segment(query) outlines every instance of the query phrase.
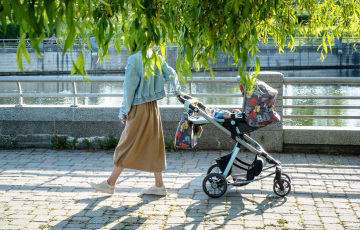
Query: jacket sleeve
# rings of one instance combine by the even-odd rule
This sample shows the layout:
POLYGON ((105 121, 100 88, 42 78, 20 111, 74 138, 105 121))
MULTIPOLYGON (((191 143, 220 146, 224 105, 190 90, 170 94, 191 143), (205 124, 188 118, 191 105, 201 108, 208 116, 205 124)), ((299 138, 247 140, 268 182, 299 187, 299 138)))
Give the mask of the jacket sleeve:
POLYGON ((130 57, 129 56, 125 73, 125 78, 123 86, 123 92, 124 92, 122 105, 119 113, 119 117, 120 119, 124 119, 128 117, 128 112, 129 114, 134 99, 135 93, 140 81, 140 78, 137 71, 137 65, 135 61, 130 57))
POLYGON ((173 94, 180 95, 181 93, 181 89, 176 71, 172 68, 162 59, 163 63, 162 67, 162 71, 164 78, 164 79, 166 82, 170 82, 171 88, 170 93, 175 93, 173 94))

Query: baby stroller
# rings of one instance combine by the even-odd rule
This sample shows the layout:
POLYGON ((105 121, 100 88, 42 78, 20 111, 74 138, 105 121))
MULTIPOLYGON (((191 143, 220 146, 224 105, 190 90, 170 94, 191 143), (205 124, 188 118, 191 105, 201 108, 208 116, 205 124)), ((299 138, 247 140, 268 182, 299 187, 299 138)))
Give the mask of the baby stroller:
MULTIPOLYGON (((243 112, 239 114, 231 114, 230 118, 216 119, 212 117, 206 112, 209 108, 191 96, 187 95, 177 97, 187 111, 189 124, 197 127, 211 123, 228 135, 237 142, 233 150, 230 154, 215 159, 217 163, 213 165, 207 170, 207 175, 204 179, 202 185, 204 191, 209 197, 218 198, 225 194, 228 186, 243 186, 255 181, 258 181, 268 177, 274 176, 273 187, 274 193, 279 196, 283 197, 289 194, 291 190, 291 178, 286 174, 282 173, 282 167, 280 161, 276 160, 270 155, 254 140, 247 134, 267 125, 280 120, 280 116, 274 111, 274 105, 277 95, 277 91, 258 79, 255 88, 251 93, 242 87, 240 89, 244 97, 243 112), (238 158, 241 145, 255 154, 255 160, 250 163, 238 158), (259 176, 262 171, 266 171, 274 167, 276 172, 271 172, 264 176, 259 176), (269 165, 263 169, 263 161, 263 157, 269 165)), ((179 137, 177 132, 176 138, 179 137)))

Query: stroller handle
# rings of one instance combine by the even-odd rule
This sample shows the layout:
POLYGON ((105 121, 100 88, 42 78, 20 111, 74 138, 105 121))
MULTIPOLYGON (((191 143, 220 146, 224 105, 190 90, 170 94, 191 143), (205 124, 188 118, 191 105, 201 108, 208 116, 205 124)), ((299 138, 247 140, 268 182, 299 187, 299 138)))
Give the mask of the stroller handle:
POLYGON ((184 93, 182 97, 182 95, 178 95, 177 98, 182 104, 186 104, 184 103, 187 102, 189 103, 189 108, 193 109, 193 110, 197 107, 198 107, 204 110, 206 109, 206 106, 200 102, 195 98, 194 98, 189 95, 185 94, 184 93), (195 106, 194 104, 195 103, 188 100, 191 100, 192 99, 196 100, 195 106))

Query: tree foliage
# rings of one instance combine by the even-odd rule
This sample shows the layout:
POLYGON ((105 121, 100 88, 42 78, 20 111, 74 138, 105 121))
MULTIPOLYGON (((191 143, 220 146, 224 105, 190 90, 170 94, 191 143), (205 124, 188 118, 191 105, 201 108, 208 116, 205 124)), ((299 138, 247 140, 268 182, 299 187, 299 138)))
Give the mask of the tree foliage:
POLYGON ((20 26, 18 25, 10 24, 10 23, 6 25, 6 34, 4 34, 4 30, 2 26, 0 26, 0 39, 18 39, 20 35, 20 26))
MULTIPOLYGON (((146 50, 150 47, 157 46, 165 58, 165 46, 170 43, 178 46, 178 55, 176 66, 180 78, 184 81, 191 75, 191 69, 199 70, 201 66, 209 70, 212 77, 211 64, 216 62, 218 51, 231 55, 238 64, 242 83, 251 88, 255 78, 247 77, 246 67, 250 65, 256 74, 260 69, 260 62, 256 57, 257 45, 259 41, 266 43, 269 38, 273 38, 281 53, 286 45, 286 39, 290 38, 289 48, 294 49, 294 36, 314 36, 323 38, 323 42, 319 49, 324 59, 324 54, 331 50, 330 42, 336 37, 341 36, 345 33, 355 36, 359 35, 359 19, 360 15, 359 0, 206 0, 55 0, 0 0, 0 21, 5 29, 8 22, 20 25, 20 39, 17 58, 18 67, 22 69, 22 56, 31 61, 25 45, 25 39, 27 35, 38 55, 42 56, 39 45, 45 37, 46 33, 56 28, 58 38, 64 38, 63 53, 72 50, 76 37, 88 42, 90 37, 95 37, 98 45, 99 61, 103 61, 104 57, 108 57, 108 47, 113 46, 121 53, 120 42, 123 41, 129 52, 135 40, 138 45, 136 52, 143 52, 144 62, 147 69, 147 74, 151 74, 154 65, 160 66, 156 52, 150 57, 146 57, 146 50), (305 20, 299 21, 302 15, 306 15, 305 20)), ((86 74, 84 67, 84 56, 82 51, 74 63, 72 73, 86 74)), ((83 43, 82 50, 86 47, 83 43)))

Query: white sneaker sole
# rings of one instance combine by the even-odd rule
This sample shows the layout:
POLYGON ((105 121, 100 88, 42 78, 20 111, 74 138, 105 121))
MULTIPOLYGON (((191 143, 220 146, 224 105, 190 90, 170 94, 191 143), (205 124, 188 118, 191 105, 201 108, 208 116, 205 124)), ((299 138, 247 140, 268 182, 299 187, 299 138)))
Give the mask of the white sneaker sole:
POLYGON ((92 188, 96 190, 101 192, 110 194, 114 194, 114 191, 113 190, 109 190, 96 186, 98 185, 92 182, 88 183, 90 184, 92 188))
POLYGON ((167 191, 154 191, 144 190, 142 193, 142 194, 147 195, 156 195, 163 196, 167 195, 167 191))

